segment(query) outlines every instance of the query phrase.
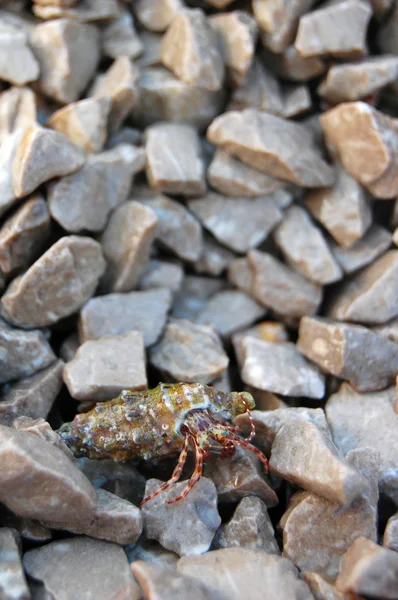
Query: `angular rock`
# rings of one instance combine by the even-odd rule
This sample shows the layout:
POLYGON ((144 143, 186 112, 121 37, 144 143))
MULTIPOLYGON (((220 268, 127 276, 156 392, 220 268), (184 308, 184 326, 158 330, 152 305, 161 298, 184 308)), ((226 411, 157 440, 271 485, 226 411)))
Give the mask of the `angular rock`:
POLYGON ((147 382, 145 364, 145 356, 142 333, 136 331, 131 331, 120 335, 84 342, 79 348, 74 358, 64 368, 64 380, 72 397, 79 400, 86 400, 103 401, 112 399, 119 395, 123 389, 136 390, 147 389, 147 382))
POLYGON ((206 185, 204 177, 204 165, 201 155, 201 151, 198 134, 194 128, 189 125, 168 123, 159 123, 148 128, 146 132, 147 176, 150 186, 157 191, 167 193, 188 196, 203 195, 206 191, 206 185))
POLYGON ((333 253, 338 262, 346 274, 350 274, 371 263, 390 248, 391 244, 391 233, 386 229, 375 224, 368 230, 364 237, 356 242, 350 247, 346 249, 336 245, 331 247, 333 253))
POLYGON ((398 514, 394 514, 388 521, 384 532, 383 541, 383 546, 384 546, 390 549, 398 552, 398 514))
POLYGON ((368 448, 354 450, 347 456, 347 460, 368 480, 368 488, 364 494, 349 506, 343 508, 317 495, 307 492, 298 492, 291 498, 290 503, 280 523, 283 530, 283 540, 284 554, 294 562, 301 571, 313 571, 333 581, 339 573, 344 554, 356 538, 363 536, 376 540, 377 536, 377 530, 376 526, 378 493, 377 483, 378 461, 378 454, 368 448))
POLYGON ((398 310, 395 301, 398 283, 398 250, 390 250, 358 273, 349 281, 343 283, 332 301, 328 311, 328 316, 341 320, 353 321, 363 323, 383 324, 398 315, 398 310))
POLYGON ((230 104, 228 106, 228 110, 240 110, 253 108, 279 116, 283 116, 284 108, 284 101, 282 89, 280 83, 271 70, 267 69, 260 60, 256 57, 250 70, 245 78, 237 88, 233 91, 230 104))
POLYGON ((18 128, 16 131, 9 135, 2 141, 0 159, 0 215, 7 211, 17 200, 13 184, 13 163, 16 155, 19 149, 20 143, 24 136, 25 129, 18 128))
POLYGON ((310 586, 312 592, 315 600, 352 600, 352 596, 348 596, 343 593, 338 591, 334 585, 329 580, 314 572, 308 571, 302 572, 302 577, 306 583, 310 586))
POLYGON ((14 529, 7 527, 0 527, 0 554, 1 558, 0 575, 0 593, 3 600, 29 600, 31 596, 28 585, 26 581, 20 555, 21 543, 18 532, 14 529))
POLYGON ((282 223, 278 225, 273 235, 276 244, 282 252, 287 263, 289 264, 305 277, 321 285, 332 283, 342 278, 342 272, 331 251, 320 229, 315 226, 304 209, 298 206, 291 206, 285 213, 282 223))
POLYGON ((151 564, 163 568, 170 568, 175 571, 177 561, 179 560, 179 556, 173 552, 165 549, 157 542, 153 540, 149 540, 142 535, 141 538, 137 544, 132 548, 128 548, 128 554, 129 562, 133 563, 136 561, 144 561, 147 565, 151 564))
POLYGON ((299 25, 295 42, 296 49, 303 57, 318 56, 332 56, 342 58, 358 57, 367 54, 366 37, 368 24, 372 15, 372 8, 359 0, 342 0, 320 8, 300 17, 299 25))
POLYGON ((394 599, 398 597, 398 554, 388 549, 382 547, 370 540, 363 537, 356 539, 345 555, 343 560, 342 569, 337 578, 336 583, 337 589, 344 592, 358 594, 373 598, 381 597, 394 599))
MULTIPOLYGON (((163 36, 162 34, 154 33, 147 30, 140 30, 140 38, 143 45, 143 52, 139 57, 135 59, 135 63, 140 70, 144 70, 149 67, 160 66, 161 62, 160 53, 163 36)), ((177 82, 180 79, 175 78, 177 82)), ((166 68, 165 71, 169 72, 166 68)))
POLYGON ((210 325, 222 336, 228 336, 238 330, 250 325, 255 321, 264 316, 265 309, 258 304, 249 296, 245 293, 237 290, 226 290, 219 292, 210 298, 203 309, 199 314, 197 318, 197 323, 203 325, 210 325))
POLYGON ((12 423, 12 427, 18 430, 27 432, 30 434, 34 435, 43 440, 62 450, 67 457, 73 460, 74 457, 72 452, 64 442, 58 433, 53 430, 47 421, 46 422, 43 418, 33 419, 27 416, 20 416, 12 423))
POLYGON ((185 319, 175 319, 166 326, 165 333, 161 340, 150 352, 150 360, 153 366, 175 381, 196 382, 207 384, 223 373, 229 365, 229 359, 223 349, 221 341, 215 331, 210 327, 202 325, 196 325, 185 319))
POLYGON ((121 56, 126 56, 133 60, 143 53, 143 44, 135 29, 133 17, 128 9, 122 9, 121 16, 110 23, 103 28, 101 41, 102 49, 102 53, 107 57, 115 59, 121 56))
POLYGON ((262 341, 276 343, 280 343, 289 341, 289 337, 285 327, 282 323, 271 321, 264 321, 259 323, 248 329, 245 329, 234 334, 232 338, 232 342, 234 347, 235 355, 239 365, 242 369, 245 358, 245 349, 242 344, 242 340, 247 337, 254 338, 262 341))
POLYGON ((99 31, 94 26, 85 24, 67 19, 59 19, 46 23, 41 23, 33 29, 30 38, 31 44, 40 66, 40 74, 39 85, 40 89, 45 95, 58 102, 65 104, 76 101, 85 89, 92 78, 97 67, 100 57, 100 40, 99 31), (55 47, 58 51, 54 52, 55 47))
POLYGON ((20 431, 1 425, 0 430, 0 452, 2 464, 0 494, 1 501, 10 509, 19 515, 39 520, 45 518, 57 522, 68 519, 72 513, 76 521, 87 518, 94 514, 97 502, 95 490, 87 479, 60 449, 32 434, 24 431, 20 431))
POLYGON ((309 317, 303 317, 300 323, 297 347, 302 354, 315 363, 325 372, 349 381, 358 391, 364 392, 380 390, 392 384, 398 370, 398 345, 382 336, 362 326, 336 322, 329 319, 309 317))
MULTIPOLYGON (((125 126, 120 129, 109 137, 106 144, 106 149, 111 149, 120 144, 128 144, 132 146, 142 146, 143 141, 143 137, 142 132, 138 129, 133 127, 125 126)), ((145 168, 146 160, 144 151, 144 159, 142 162, 142 168, 140 164, 140 169, 142 170, 145 168)), ((136 149, 143 151, 143 148, 136 149)))
POLYGON ((137 0, 134 4, 134 12, 137 19, 145 29, 155 32, 164 32, 168 28, 176 14, 183 8, 182 0, 137 0))
MULTIPOLYGON (((164 548, 174 551, 180 556, 195 556, 207 551, 221 522, 217 509, 217 494, 213 482, 203 476, 194 487, 185 499, 173 504, 167 504, 167 500, 171 500, 181 492, 186 483, 181 481, 142 506, 145 534, 151 539, 155 539, 161 543, 164 548), (186 529, 186 522, 190 522, 189 535, 186 529)), ((147 483, 145 492, 146 496, 150 494, 164 482, 151 478, 147 483)))
POLYGON ((27 331, 12 328, 4 321, 0 318, 0 354, 1 358, 0 367, 0 382, 3 383, 32 375, 41 369, 45 368, 55 361, 56 357, 42 331, 27 331))
POLYGON ((266 174, 286 180, 305 187, 316 187, 332 185, 334 178, 333 170, 322 158, 320 153, 314 144, 311 136, 303 126, 254 109, 248 109, 240 112, 228 112, 216 118, 208 129, 207 136, 208 140, 250 166, 255 168, 266 174), (283 140, 289 140, 287 145, 283 140))
POLYGON ((203 240, 203 250, 198 260, 194 264, 194 268, 197 273, 215 276, 220 276, 230 263, 235 259, 236 255, 224 246, 218 243, 216 239, 209 234, 205 233, 203 240))
POLYGON ((225 66, 232 72, 232 76, 244 77, 247 73, 251 65, 254 56, 257 38, 257 25, 255 19, 247 13, 243 11, 236 10, 236 11, 221 13, 210 17, 209 22, 214 31, 216 32, 225 66))
POLYGON ((83 308, 80 313, 79 330, 82 341, 95 340, 104 337, 109 337, 132 331, 138 331, 142 333, 145 347, 152 345, 157 341, 165 325, 167 314, 171 305, 171 293, 167 288, 145 291, 137 291, 121 294, 111 294, 91 299, 83 308))
POLYGON ((202 198, 189 201, 188 205, 191 211, 200 219, 203 224, 220 242, 236 252, 244 253, 248 250, 261 244, 266 238, 269 233, 282 219, 282 214, 274 200, 272 195, 260 196, 252 199, 246 198, 228 198, 212 192, 202 198))
POLYGON ((200 257, 203 247, 202 230, 199 221, 186 209, 184 205, 161 194, 157 194, 148 190, 147 197, 136 196, 133 191, 133 198, 137 197, 137 199, 145 204, 147 210, 152 210, 156 215, 158 222, 156 237, 157 241, 182 259, 191 262, 196 260, 200 257))
POLYGON ((218 44, 217 35, 211 27, 201 9, 186 9, 178 12, 174 17, 162 41, 161 50, 161 59, 164 66, 168 68, 180 79, 186 83, 197 85, 211 91, 216 91, 222 88, 224 77, 224 62, 218 44))
POLYGON ((28 43, 28 37, 27 32, 0 18, 0 79, 19 86, 37 80, 40 73, 40 68, 37 60, 28 43))
MULTIPOLYGON (((52 536, 51 532, 43 527, 36 521, 27 518, 19 517, 10 511, 9 511, 2 520, 5 527, 9 527, 15 529, 24 541, 35 544, 41 544, 46 543, 52 540, 52 536)), ((13 596, 9 600, 16 600, 13 596)), ((3 511, 7 511, 4 506, 3 511)))
POLYGON ((213 543, 213 547, 218 548, 241 547, 239 548, 259 549, 263 550, 269 554, 280 554, 279 548, 274 536, 274 530, 266 506, 260 498, 247 496, 242 499, 237 507, 231 520, 226 524, 221 526, 213 543))
POLYGON ((47 123, 47 125, 65 136, 75 144, 81 147, 88 152, 96 153, 101 151, 105 143, 107 135, 107 123, 108 117, 111 107, 111 102, 110 98, 104 97, 102 98, 89 98, 72 103, 54 112, 47 123))
POLYGON ((216 293, 226 287, 224 280, 209 277, 189 276, 184 277, 181 287, 175 298, 172 309, 172 315, 177 318, 188 319, 192 321, 196 320, 197 316, 205 306, 208 299, 216 293))
POLYGON ((91 297, 105 268, 105 264, 100 245, 89 237, 66 236, 60 239, 46 252, 21 276, 13 280, 7 289, 1 300, 1 312, 5 319, 15 325, 28 328, 46 326, 74 313, 91 297), (40 297, 40 304, 36 301, 40 297))
POLYGON ((3 273, 7 275, 14 274, 24 270, 30 266, 39 255, 47 242, 50 235, 51 227, 50 219, 47 204, 41 196, 37 195, 24 203, 10 218, 6 220, 0 231, 0 267, 3 273))
POLYGON ((322 126, 327 142, 333 146, 339 156, 346 171, 378 198, 385 199, 396 196, 398 192, 398 169, 397 165, 398 147, 398 127, 395 120, 363 102, 358 101, 341 104, 323 114, 320 118, 322 126))
MULTIPOLYGON (((64 364, 60 359, 35 374, 10 385, 5 393, 0 400, 0 423, 4 425, 11 425, 14 420, 21 416, 26 416, 35 419, 42 418, 46 418, 53 404, 61 389, 63 381, 63 370, 64 364)), ((23 335, 29 335, 33 332, 27 332, 23 335)))
POLYGON ((121 125, 137 102, 139 94, 138 89, 138 70, 130 59, 126 56, 120 56, 112 64, 105 74, 97 76, 91 89, 90 96, 97 98, 109 98, 111 101, 111 107, 108 120, 108 129, 109 133, 114 133, 121 125))
POLYGON ((184 274, 183 267, 176 263, 157 260, 150 260, 145 271, 140 280, 138 286, 142 290, 147 290, 161 288, 166 288, 170 289, 172 293, 178 292, 182 284, 184 274))
POLYGON ((43 19, 57 19, 64 18, 85 23, 86 22, 107 20, 117 18, 120 14, 117 0, 80 0, 76 6, 58 6, 53 2, 44 6, 34 6, 33 11, 36 16, 43 19))
POLYGON ((19 128, 24 129, 37 122, 37 116, 36 97, 33 91, 27 87, 14 87, 2 92, 0 96, 0 113, 2 117, 0 125, 0 142, 6 141, 7 136, 13 133, 19 128))
POLYGON ((184 557, 177 562, 177 572, 194 577, 214 589, 230 600, 241 600, 249 591, 251 600, 263 600, 265 589, 269 600, 280 600, 281 592, 286 600, 312 600, 312 595, 306 583, 299 578, 297 569, 291 561, 283 557, 258 550, 235 548, 226 548, 207 553, 199 557, 184 557))
POLYGON ((298 82, 306 82, 322 74, 326 70, 326 66, 323 61, 316 57, 302 57, 297 51, 294 45, 290 45, 281 53, 275 54, 266 52, 264 57, 266 63, 272 67, 273 72, 278 74, 282 79, 298 82))
POLYGON ((378 474, 380 491, 388 496, 396 503, 398 499, 398 439, 397 435, 398 427, 398 415, 394 409, 394 404, 396 400, 395 386, 376 393, 357 393, 348 383, 343 383, 338 392, 330 396, 325 408, 327 418, 336 446, 344 454, 354 449, 363 450, 369 448, 380 455, 379 476, 378 474))
POLYGON ((83 536, 59 540, 25 553, 23 560, 24 567, 30 577, 43 582, 45 591, 57 600, 63 600, 74 596, 82 599, 91 597, 97 600, 123 599, 138 600, 142 597, 139 589, 132 576, 125 552, 120 546, 112 543, 96 540, 83 536))
POLYGON ((73 359, 81 342, 80 343, 80 338, 78 332, 74 332, 66 337, 62 343, 60 347, 60 351, 59 352, 61 357, 63 361, 68 362, 73 359))
POLYGON ((312 108, 312 101, 309 89, 306 85, 292 85, 286 85, 284 91, 284 101, 283 116, 286 118, 291 118, 307 112, 312 108))

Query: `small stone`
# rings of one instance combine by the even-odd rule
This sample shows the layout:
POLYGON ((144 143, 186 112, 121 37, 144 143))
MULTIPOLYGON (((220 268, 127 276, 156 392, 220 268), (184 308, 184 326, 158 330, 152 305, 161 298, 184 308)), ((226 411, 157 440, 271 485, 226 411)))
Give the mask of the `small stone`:
POLYGON ((33 6, 33 11, 36 16, 42 19, 59 19, 64 18, 70 20, 76 20, 83 23, 88 22, 115 19, 120 16, 119 6, 116 0, 81 0, 74 6, 58 6, 53 2, 44 6, 33 6))
POLYGON ((183 82, 165 68, 157 65, 156 58, 150 61, 148 56, 149 64, 144 66, 140 74, 140 96, 137 104, 134 108, 132 119, 142 127, 148 126, 160 121, 168 121, 174 123, 183 123, 197 127, 201 130, 207 128, 223 107, 225 96, 225 90, 212 91, 196 85, 183 82))
POLYGON ((101 41, 102 45, 102 54, 109 58, 116 59, 121 56, 126 56, 131 59, 138 57, 143 51, 143 44, 135 29, 132 14, 126 9, 122 9, 122 13, 120 17, 107 25, 103 28, 101 41))
POLYGON ((48 240, 51 228, 50 218, 46 202, 41 196, 37 195, 24 203, 10 218, 6 220, 0 231, 0 269, 7 275, 14 274, 28 268, 40 254, 48 240))
MULTIPOLYGON (((143 52, 139 57, 135 59, 135 63, 140 70, 144 70, 149 67, 160 66, 161 62, 160 54, 163 35, 145 30, 140 30, 140 39, 143 45, 143 52)), ((166 68, 164 71, 169 72, 166 68)), ((176 78, 177 81, 180 81, 176 78)))
POLYGON ((212 381, 223 373, 229 365, 229 359, 223 349, 221 341, 213 328, 202 325, 196 325, 185 319, 175 319, 166 326, 164 335, 161 340, 150 352, 151 364, 164 373, 174 381, 195 382, 206 384, 212 381))
POLYGON ((222 336, 229 336, 236 331, 250 325, 265 315, 265 309, 257 303, 249 296, 245 293, 237 290, 226 290, 219 292, 210 298, 203 309, 199 314, 197 318, 197 323, 203 325, 210 325, 222 336))
POLYGON ((121 125, 137 102, 139 94, 138 89, 138 81, 139 75, 137 69, 131 60, 126 56, 120 56, 115 60, 107 71, 102 75, 98 75, 90 91, 90 96, 97 98, 109 98, 111 101, 111 107, 108 120, 108 129, 109 133, 114 133, 121 125))
POLYGON ((63 104, 68 104, 77 100, 85 89, 95 73, 100 57, 100 39, 99 32, 96 27, 67 19, 59 19, 36 25, 31 34, 31 44, 40 66, 39 88, 44 94, 54 100, 63 104), (55 47, 58 51, 54 52, 55 47))
POLYGON ((206 191, 206 185, 204 177, 204 164, 202 159, 199 138, 195 129, 189 125, 169 123, 159 123, 148 128, 146 132, 147 176, 150 187, 159 192, 188 196, 203 195, 206 191))
POLYGON ((291 206, 285 213, 282 223, 278 225, 273 235, 276 244, 282 252, 287 263, 289 264, 305 277, 316 283, 323 285, 332 283, 342 278, 342 272, 332 253, 320 229, 315 226, 304 209, 298 206, 291 206))
POLYGON ((398 370, 398 345, 382 336, 362 326, 342 323, 323 318, 303 317, 300 322, 298 344, 299 351, 310 360, 316 363, 325 372, 349 381, 358 391, 364 392, 380 390, 392 384, 398 370))
POLYGON ((88 480, 59 448, 28 432, 21 431, 0 425, 0 452, 2 468, 0 475, 1 484, 0 489, 0 498, 5 505, 19 515, 39 520, 44 518, 57 522, 68 519, 72 513, 76 521, 87 518, 93 515, 97 504, 97 499, 95 491, 88 480))
POLYGON ((194 264, 194 268, 197 273, 211 275, 216 277, 221 275, 232 261, 235 259, 236 255, 222 245, 218 243, 216 239, 209 234, 205 233, 203 240, 203 250, 198 260, 194 264))
POLYGON ((286 558, 259 550, 244 548, 226 548, 206 553, 199 557, 184 557, 177 562, 177 572, 194 577, 217 591, 230 600, 240 600, 250 594, 250 600, 262 600, 266 591, 267 600, 280 600, 282 593, 285 600, 312 600, 312 595, 306 583, 299 578, 298 570, 291 561, 286 558))
MULTIPOLYGON (((378 46, 382 52, 397 55, 398 47, 396 39, 396 33, 398 29, 398 8, 395 3, 393 3, 389 0, 384 0, 384 3, 388 5, 384 8, 387 10, 393 8, 388 18, 384 20, 381 26, 378 30, 377 41, 378 46)), ((374 2, 382 3, 383 0, 371 0, 374 2)))
POLYGON ((172 20, 162 42, 161 49, 161 59, 164 66, 168 68, 180 79, 186 83, 193 84, 214 91, 220 90, 223 84, 224 76, 224 62, 219 48, 216 34, 207 21, 206 17, 200 9, 185 9, 178 12, 172 20))
POLYGON ((164 32, 169 26, 174 18, 183 7, 181 0, 137 0, 134 4, 134 12, 137 19, 145 29, 155 32, 164 32))
POLYGON ((140 280, 138 286, 142 290, 146 290, 162 288, 169 288, 173 294, 177 293, 181 287, 184 275, 183 267, 180 265, 175 263, 157 260, 150 260, 145 271, 140 280))
POLYGON ((220 548, 236 547, 263 550, 269 554, 279 554, 279 548, 274 536, 274 529, 266 507, 264 503, 260 498, 247 496, 242 499, 237 507, 231 520, 226 524, 221 526, 216 536, 213 547, 220 548))
POLYGON ((18 145, 15 155, 12 168, 12 174, 14 193, 17 198, 21 198, 32 192, 43 183, 53 178, 70 174, 82 167, 85 159, 83 151, 72 143, 64 136, 54 131, 33 125, 26 130, 18 145))
POLYGON ((398 308, 395 302, 398 284, 398 250, 390 250, 358 273, 349 281, 342 284, 329 307, 328 316, 340 320, 354 321, 366 324, 367 323, 382 324, 397 316, 398 308))
POLYGON ((125 389, 134 390, 147 389, 147 382, 145 364, 145 355, 142 334, 136 330, 118 335, 85 342, 80 346, 74 358, 64 368, 64 380, 72 397, 79 400, 105 401, 115 398, 125 389))
POLYGON ((18 430, 27 432, 30 434, 34 435, 43 440, 62 450, 67 457, 73 460, 74 456, 72 452, 60 437, 58 433, 54 431, 47 421, 43 418, 33 419, 27 416, 20 416, 12 422, 12 427, 18 430))
POLYGON ((172 315, 177 318, 188 319, 194 322, 198 315, 205 306, 208 299, 216 293, 226 287, 225 282, 221 279, 207 277, 191 276, 189 275, 184 277, 181 288, 175 297, 172 309, 172 315))
POLYGON ((391 498, 396 504, 398 500, 398 415, 393 408, 396 400, 396 391, 395 386, 376 393, 358 393, 347 383, 343 383, 338 392, 330 396, 325 408, 327 418, 336 446, 344 454, 354 449, 363 450, 369 448, 380 455, 379 476, 379 482, 380 492, 385 494, 391 498))
POLYGON ((216 487, 218 498, 220 502, 236 502, 249 495, 253 495, 259 497, 265 503, 267 507, 275 507, 278 503, 278 497, 266 479, 263 467, 259 459, 255 456, 242 448, 238 447, 233 457, 229 458, 214 458, 205 464, 205 475, 213 481, 216 487))
POLYGON ((241 375, 244 382, 256 388, 289 396, 305 396, 311 398, 321 399, 324 395, 325 391, 324 377, 316 367, 302 357, 293 343, 287 342, 278 344, 248 337, 242 340, 244 359, 241 375))
POLYGON ((231 100, 227 110, 240 110, 253 108, 279 116, 283 116, 284 106, 284 102, 282 90, 280 83, 271 70, 267 69, 263 63, 257 58, 255 58, 253 64, 244 80, 240 84, 232 93, 231 100))
POLYGON ((56 358, 42 331, 26 331, 12 328, 4 321, 0 318, 0 353, 1 357, 0 368, 0 383, 3 383, 29 376, 50 365, 56 358))
POLYGON ((302 125, 253 109, 248 109, 240 112, 228 112, 216 118, 208 129, 207 136, 209 141, 236 157, 246 164, 261 171, 266 174, 292 182, 304 187, 318 187, 331 185, 334 180, 333 170, 322 158, 312 139, 311 135, 302 125), (283 143, 286 139, 290 140, 288 144, 283 143))
POLYGON ((20 143, 23 138, 25 130, 17 127, 16 131, 9 135, 8 134, 1 143, 0 164, 0 216, 8 210, 17 200, 13 184, 13 163, 19 148, 20 143))
POLYGON ((40 68, 35 56, 28 44, 28 37, 27 32, 0 18, 0 79, 19 86, 37 80, 40 73, 40 68))
POLYGON ((72 598, 104 600, 117 599, 139 600, 142 596, 140 591, 132 576, 125 552, 119 545, 82 536, 59 540, 25 553, 23 560, 24 567, 30 577, 43 582, 46 593, 56 600, 64 600, 68 598, 72 598))
POLYGON ((283 532, 283 542, 284 554, 293 561, 301 571, 313 571, 328 579, 334 580, 339 573, 344 554, 356 538, 363 536, 376 540, 377 536, 377 526, 376 528, 378 495, 377 482, 378 455, 368 448, 350 452, 346 459, 368 480, 368 489, 361 497, 357 499, 348 507, 339 507, 334 503, 310 492, 297 492, 291 499, 288 507, 280 522, 283 532))
POLYGON ((7 138, 7 136, 12 134, 18 129, 25 129, 37 122, 37 118, 36 97, 33 91, 27 87, 13 87, 0 93, 0 112, 1 116, 0 129, 0 140, 2 144, 7 138))
POLYGON ((384 532, 383 541, 383 546, 384 546, 390 549, 398 552, 398 513, 391 517, 388 521, 384 532))
POLYGON ((226 67, 232 71, 232 75, 245 76, 250 68, 254 56, 258 31, 255 19, 247 13, 243 11, 236 10, 236 11, 222 13, 210 17, 209 22, 211 26, 216 33, 219 41, 222 56, 226 67))
POLYGON ((7 289, 1 300, 1 312, 5 319, 14 325, 28 328, 45 326, 53 324, 61 319, 74 313, 91 297, 105 269, 105 264, 100 245, 95 241, 87 237, 68 236, 60 239, 33 264, 23 275, 13 280, 7 289), (40 297, 40 304, 36 301, 40 297))
POLYGON ((234 0, 204 0, 207 5, 220 9, 224 8, 230 5, 233 1, 234 0))
POLYGON ((372 8, 365 3, 358 0, 342 0, 308 13, 300 17, 299 25, 295 42, 296 49, 303 57, 316 56, 332 56, 342 58, 359 57, 367 54, 366 37, 368 24, 372 15, 372 8))
POLYGON ((164 568, 164 567, 175 570, 177 561, 179 560, 179 556, 173 552, 165 549, 157 542, 153 540, 149 540, 142 535, 139 541, 133 548, 128 548, 128 554, 129 562, 133 563, 136 561, 144 561, 147 566, 149 564, 164 568))
POLYGON ((51 128, 63 134, 75 144, 81 147, 88 152, 100 152, 105 144, 107 133, 107 121, 111 106, 111 99, 104 97, 102 98, 89 98, 72 103, 54 112, 51 116, 47 124, 51 128))
POLYGON ((333 584, 329 580, 314 572, 306 571, 301 574, 303 579, 310 587, 315 600, 353 600, 352 597, 338 591, 333 584))
POLYGON ((29 600, 31 596, 25 577, 21 560, 20 553, 21 542, 17 531, 8 527, 0 527, 0 554, 1 558, 0 573, 0 593, 2 600, 29 600))
POLYGON ((60 356, 64 362, 70 362, 74 357, 80 344, 80 338, 78 332, 74 332, 66 337, 62 343, 60 347, 60 356))
MULTIPOLYGON (((51 409, 53 404, 61 389, 63 381, 63 371, 64 363, 60 360, 51 364, 37 373, 21 380, 8 386, 5 393, 0 400, 0 423, 4 425, 11 425, 14 420, 21 416, 30 417, 34 419, 42 418, 46 418, 51 409)), ((31 335, 32 332, 26 332, 24 336, 31 335)), ((26 345, 24 351, 26 354, 26 345)))
MULTIPOLYGON (((274 192, 284 185, 283 182, 269 175, 260 172, 234 158, 221 149, 217 149, 213 159, 207 172, 208 181, 211 186, 220 193, 229 196, 241 196, 245 197, 260 196, 274 192)), ((284 190, 280 190, 278 194, 288 194, 284 190)))
POLYGON ((35 4, 46 6, 48 5, 52 5, 64 8, 70 8, 76 5, 79 0, 33 0, 35 4))
POLYGON ((387 598, 394 599, 398 598, 398 554, 373 542, 363 537, 356 539, 345 555, 342 565, 342 569, 337 578, 336 582, 336 586, 340 591, 358 594, 373 598, 387 598))
POLYGON ((182 203, 171 199, 161 194, 157 194, 148 190, 148 196, 136 196, 133 191, 133 198, 137 197, 139 201, 144 203, 146 210, 154 211, 158 221, 156 236, 158 242, 183 260, 191 262, 198 260, 201 255, 203 248, 203 239, 201 226, 199 222, 185 207, 182 203))
POLYGON ((242 368, 245 358, 245 351, 242 345, 242 341, 245 337, 249 337, 272 343, 282 343, 290 340, 285 327, 282 323, 270 321, 264 321, 259 323, 248 329, 245 329, 234 334, 232 338, 232 342, 234 347, 235 355, 240 367, 242 368))
POLYGON ((341 164, 336 163, 336 183, 331 187, 307 192, 305 196, 305 205, 315 219, 319 221, 342 248, 346 249, 362 238, 371 225, 372 215, 366 192, 358 182, 345 170, 341 164))
MULTIPOLYGON (((111 149, 122 144, 128 144, 131 146, 142 146, 143 141, 143 137, 142 132, 138 129, 131 127, 126 126, 123 127, 113 134, 109 136, 106 145, 106 149, 111 149)), ((140 163, 140 170, 144 170, 146 162, 145 153, 141 147, 140 149, 136 148, 137 152, 139 150, 143 151, 142 169, 140 163)), ((137 160, 139 155, 137 154, 137 160)))
MULTIPOLYGON (((173 504, 167 504, 167 501, 171 500, 181 492, 187 482, 178 483, 145 504, 142 508, 145 534, 151 539, 155 539, 161 543, 164 548, 174 551, 180 556, 196 556, 207 551, 221 522, 217 509, 217 493, 213 482, 203 476, 194 487, 185 499, 173 504), (190 522, 189 535, 187 535, 186 522, 190 522)), ((163 482, 156 479, 149 479, 146 486, 145 495, 147 496, 157 489, 163 482)))
POLYGON ((274 200, 272 194, 253 198, 230 198, 211 192, 203 198, 189 201, 188 205, 190 210, 200 219, 203 224, 220 242, 236 252, 244 253, 248 250, 261 244, 272 230, 282 219, 282 214, 274 200), (241 227, 244 221, 245 226, 241 227))
POLYGON ((284 101, 283 116, 288 119, 309 111, 312 107, 312 101, 309 89, 306 85, 296 85, 290 84, 285 86, 284 93, 284 101))
POLYGON ((266 64, 270 64, 274 73, 275 71, 281 79, 299 82, 306 82, 324 73, 326 66, 323 61, 316 57, 302 57, 297 51, 293 44, 286 48, 283 53, 265 53, 266 64))
POLYGON ((371 263, 390 248, 391 244, 391 233, 387 230, 375 224, 367 232, 364 237, 356 242, 350 247, 346 249, 336 245, 332 245, 332 252, 346 274, 350 274, 371 263))
POLYGON ((327 142, 335 148, 347 172, 370 191, 375 196, 382 199, 387 199, 398 195, 398 169, 397 165, 398 145, 398 128, 395 120, 372 107, 364 102, 357 101, 344 103, 324 113, 320 118, 322 126, 327 142))

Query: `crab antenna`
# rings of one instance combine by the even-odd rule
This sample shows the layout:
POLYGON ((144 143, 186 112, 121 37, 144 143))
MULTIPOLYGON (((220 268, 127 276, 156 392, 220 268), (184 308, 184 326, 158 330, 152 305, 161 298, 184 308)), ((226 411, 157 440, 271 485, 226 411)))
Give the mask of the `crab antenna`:
POLYGON ((248 440, 246 441, 251 441, 254 437, 256 432, 255 431, 255 426, 251 411, 250 412, 249 406, 245 398, 243 397, 242 396, 242 401, 246 409, 246 413, 249 419, 250 423, 251 431, 249 435, 246 439, 248 440))

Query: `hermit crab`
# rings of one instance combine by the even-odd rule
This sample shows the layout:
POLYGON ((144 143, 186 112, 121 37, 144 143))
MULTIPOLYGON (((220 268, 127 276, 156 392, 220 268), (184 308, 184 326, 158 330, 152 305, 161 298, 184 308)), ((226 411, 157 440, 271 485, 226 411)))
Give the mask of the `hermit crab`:
POLYGON ((110 458, 120 462, 136 458, 151 460, 179 453, 178 462, 170 479, 142 501, 143 505, 179 480, 189 449, 193 450, 196 461, 195 470, 180 494, 168 504, 184 499, 202 476, 203 463, 209 456, 210 450, 216 447, 221 448, 221 456, 229 457, 234 454, 237 446, 242 446, 258 456, 267 471, 269 463, 263 453, 250 443, 255 434, 254 424, 250 411, 255 405, 252 396, 247 392, 226 393, 199 383, 183 383, 169 384, 161 383, 152 390, 138 391, 123 390, 115 399, 99 403, 89 412, 76 415, 72 423, 65 423, 57 432, 78 458, 83 456, 95 459, 110 458), (231 425, 232 420, 241 413, 248 413, 251 425, 251 434, 245 439, 239 436, 239 428, 231 425))

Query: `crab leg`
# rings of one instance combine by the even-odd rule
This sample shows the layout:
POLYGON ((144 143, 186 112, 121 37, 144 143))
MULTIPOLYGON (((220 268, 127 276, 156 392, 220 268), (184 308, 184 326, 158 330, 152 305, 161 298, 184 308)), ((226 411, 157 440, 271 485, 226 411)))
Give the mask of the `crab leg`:
POLYGON ((237 436, 226 431, 225 427, 221 426, 215 426, 209 434, 211 438, 219 442, 223 447, 227 446, 228 448, 231 443, 235 446, 241 446, 245 448, 254 454, 260 459, 264 466, 265 471, 268 472, 268 461, 265 455, 257 448, 253 445, 246 439, 237 436))
POLYGON ((255 427, 254 420, 253 418, 247 402, 243 397, 242 400, 246 409, 246 413, 249 419, 251 428, 251 431, 248 437, 246 438, 249 443, 254 437, 255 435, 255 427))
POLYGON ((191 442, 195 452, 196 462, 195 469, 191 477, 183 489, 180 495, 173 499, 168 501, 167 504, 172 504, 185 498, 195 485, 200 479, 202 475, 203 469, 203 463, 205 454, 205 450, 199 445, 197 440, 191 435, 191 442))

